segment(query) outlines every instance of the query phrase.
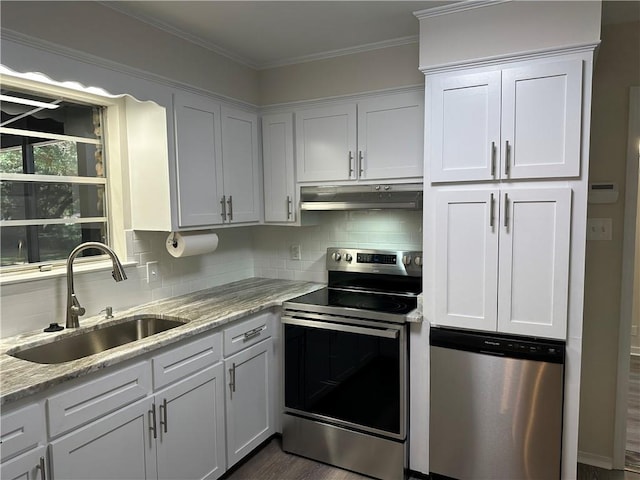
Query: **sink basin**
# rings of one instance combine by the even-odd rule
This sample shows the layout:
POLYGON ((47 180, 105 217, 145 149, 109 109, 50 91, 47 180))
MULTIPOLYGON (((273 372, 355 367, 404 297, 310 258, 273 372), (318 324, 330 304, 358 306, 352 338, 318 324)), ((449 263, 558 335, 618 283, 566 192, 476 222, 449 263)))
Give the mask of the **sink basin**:
POLYGON ((8 354, 14 357, 36 363, 43 364, 56 364, 78 359, 91 355, 153 335, 185 324, 184 321, 151 317, 143 317, 141 318, 133 318, 114 324, 71 336, 61 338, 52 342, 32 347, 25 348, 8 354))

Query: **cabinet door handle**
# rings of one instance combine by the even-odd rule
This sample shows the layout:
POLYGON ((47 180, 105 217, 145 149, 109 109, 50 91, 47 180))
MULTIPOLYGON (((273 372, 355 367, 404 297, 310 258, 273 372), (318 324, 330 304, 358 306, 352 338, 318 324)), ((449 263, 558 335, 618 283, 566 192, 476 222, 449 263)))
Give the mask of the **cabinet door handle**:
POLYGON ((230 194, 227 202, 228 206, 228 217, 229 221, 232 221, 233 219, 233 212, 232 197, 230 194))
POLYGON ((287 219, 291 219, 292 217, 292 201, 290 196, 288 196, 286 197, 287 207, 287 219))
POLYGON ((495 177, 496 157, 496 149, 495 142, 491 142, 491 150, 490 154, 491 158, 491 177, 495 177))
POLYGON ((504 175, 508 177, 510 173, 510 147, 509 142, 507 139, 505 142, 505 158, 504 175))
POLYGON ((363 153, 364 152, 360 151, 358 153, 358 161, 359 177, 363 177, 362 176, 364 172, 363 165, 363 153))
POLYGON ((149 428, 153 433, 153 439, 157 439, 156 419, 155 404, 156 403, 154 403, 148 413, 149 413, 149 421, 150 425, 149 428))
POLYGON ((236 365, 234 362, 229 370, 230 382, 229 381, 230 392, 230 396, 231 398, 231 394, 235 392, 235 373, 236 365))
POLYGON ((226 220, 226 197, 227 196, 223 195, 221 201, 220 201, 222 213, 221 212, 222 220, 224 223, 226 220))
POLYGON ((164 433, 168 433, 168 427, 167 416, 168 418, 167 409, 167 402, 166 398, 164 399, 163 400, 163 404, 159 406, 161 419, 160 420, 160 424, 163 428, 164 433))
POLYGON ((490 198, 490 220, 489 224, 492 229, 494 226, 494 195, 495 194, 491 193, 490 198))
POLYGON ((349 178, 351 178, 352 177, 354 173, 353 162, 353 152, 351 151, 348 152, 349 170, 349 178))
POLYGON ((506 230, 508 228, 509 218, 509 202, 508 195, 506 192, 504 195, 504 207, 505 211, 504 216, 504 226, 506 230))
POLYGON ((39 464, 36 466, 36 470, 40 470, 40 474, 41 480, 46 480, 45 460, 45 456, 41 456, 39 460, 39 464))

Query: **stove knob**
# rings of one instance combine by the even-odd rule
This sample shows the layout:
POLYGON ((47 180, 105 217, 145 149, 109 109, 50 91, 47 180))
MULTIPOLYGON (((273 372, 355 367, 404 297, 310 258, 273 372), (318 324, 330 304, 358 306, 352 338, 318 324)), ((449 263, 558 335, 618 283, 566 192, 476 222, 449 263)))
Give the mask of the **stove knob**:
POLYGON ((411 260, 412 260, 410 256, 408 256, 404 255, 402 261, 405 266, 411 265, 411 260))
POLYGON ((340 261, 341 257, 341 254, 338 252, 333 252, 335 253, 332 253, 331 257, 335 262, 340 261))
POLYGON ((352 255, 348 253, 346 253, 344 257, 344 260, 347 262, 351 262, 352 260, 352 255))
POLYGON ((414 260, 415 265, 418 266, 422 266, 422 257, 420 256, 416 256, 414 260))

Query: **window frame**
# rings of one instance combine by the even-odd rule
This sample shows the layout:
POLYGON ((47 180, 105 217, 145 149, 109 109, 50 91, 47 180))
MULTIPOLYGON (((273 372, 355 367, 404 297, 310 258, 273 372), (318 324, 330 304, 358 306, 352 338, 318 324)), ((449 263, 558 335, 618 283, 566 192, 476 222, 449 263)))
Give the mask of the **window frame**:
MULTIPOLYGON (((126 213, 124 206, 128 204, 129 192, 125 182, 124 169, 126 161, 126 146, 122 143, 121 134, 125 129, 120 124, 124 110, 124 96, 99 95, 78 84, 70 82, 56 82, 37 74, 27 74, 30 78, 16 77, 2 73, 0 77, 0 85, 5 88, 30 91, 51 97, 63 97, 68 101, 104 107, 102 122, 103 136, 102 140, 83 137, 69 136, 0 127, 0 133, 24 135, 29 132, 38 138, 49 138, 53 140, 75 140, 81 143, 102 144, 105 161, 105 177, 64 176, 0 172, 0 179, 25 182, 52 183, 65 183, 81 185, 104 185, 106 214, 102 217, 93 217, 32 220, 37 225, 105 222, 107 243, 121 259, 127 259, 125 236, 126 213), (123 201, 114 201, 119 195, 123 201), (35 75, 39 80, 32 80, 35 75)), ((29 278, 39 271, 49 277, 53 271, 58 271, 62 274, 66 265, 66 257, 58 260, 52 260, 0 267, 0 285, 6 281, 19 281, 19 277, 29 278)), ((97 270, 109 260, 107 254, 75 259, 77 263, 85 265, 89 268, 93 263, 97 270)), ((23 226, 30 220, 0 220, 0 226, 23 226)))

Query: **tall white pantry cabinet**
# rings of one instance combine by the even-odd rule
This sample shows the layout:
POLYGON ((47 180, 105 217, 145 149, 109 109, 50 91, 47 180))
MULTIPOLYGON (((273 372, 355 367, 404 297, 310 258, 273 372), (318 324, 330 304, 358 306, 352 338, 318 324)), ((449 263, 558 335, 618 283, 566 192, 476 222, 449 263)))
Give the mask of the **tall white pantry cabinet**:
POLYGON ((568 334, 569 291, 572 273, 584 269, 584 231, 577 230, 585 223, 588 156, 588 119, 590 108, 591 50, 577 51, 555 51, 542 55, 432 72, 426 74, 426 116, 425 231, 433 232, 431 241, 424 244, 425 256, 430 255, 433 276, 426 280, 434 305, 426 317, 432 325, 491 331, 565 340, 568 334), (583 253, 572 260, 572 251, 583 253))

